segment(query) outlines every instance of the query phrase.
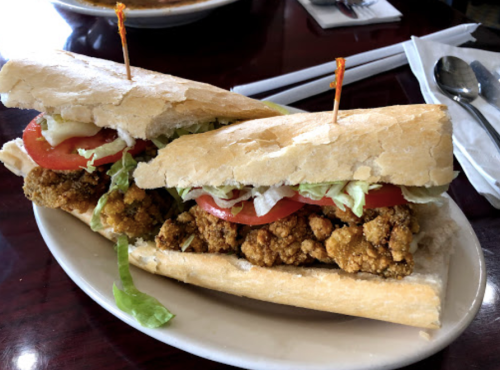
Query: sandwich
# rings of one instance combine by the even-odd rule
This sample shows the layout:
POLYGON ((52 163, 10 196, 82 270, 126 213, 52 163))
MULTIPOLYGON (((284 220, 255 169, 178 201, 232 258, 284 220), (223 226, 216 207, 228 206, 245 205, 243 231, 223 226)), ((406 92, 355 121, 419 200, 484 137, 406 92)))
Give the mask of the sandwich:
MULTIPOLYGON (((89 76, 88 83, 97 85, 95 89, 79 82, 70 83, 66 76, 72 68, 43 77, 51 68, 43 67, 32 73, 38 83, 27 81, 24 71, 16 77, 14 62, 0 71, 0 91, 4 105, 41 110, 45 115, 32 123, 39 130, 56 120, 83 122, 85 117, 95 126, 114 129, 117 133, 104 144, 114 143, 117 137, 144 146, 136 154, 132 145, 121 149, 111 163, 101 163, 99 152, 90 148, 73 146, 66 151, 84 158, 82 169, 43 167, 25 145, 28 139, 6 143, 0 152, 0 159, 14 173, 25 176, 24 193, 37 204, 70 212, 109 239, 117 242, 119 264, 127 261, 150 272, 211 289, 267 301, 429 328, 439 328, 451 246, 448 240, 453 231, 453 222, 446 217, 446 201, 440 196, 453 178, 452 163, 451 127, 445 107, 432 105, 401 106, 340 112, 338 123, 333 125, 330 112, 282 116, 263 104, 210 87, 204 93, 197 83, 181 81, 169 96, 175 96, 189 84, 184 97, 167 103, 159 80, 172 78, 133 69, 134 77, 161 90, 161 99, 151 108, 157 115, 147 113, 149 98, 159 95, 141 86, 127 91, 114 100, 107 100, 106 91, 119 90, 135 82, 116 81, 106 88, 99 74, 87 71, 96 68, 119 80, 123 66, 84 57, 60 51, 61 59, 74 59, 81 75, 89 76), (69 83, 69 97, 63 104, 57 104, 64 94, 56 92, 69 83), (200 123, 212 125, 217 130, 199 129, 200 123), (238 120, 249 120, 229 126, 220 125, 238 120), (93 92, 99 96, 90 102, 93 92), (149 141, 157 142, 158 151, 149 141)), ((130 296, 148 299, 129 287, 130 296)), ((131 309, 117 299, 120 308, 133 313, 131 309)), ((75 138, 61 141, 65 146, 75 138)), ((114 288, 115 298, 122 294, 114 288)))
POLYGON ((166 220, 154 242, 141 240, 132 249, 130 256, 132 263, 153 273, 165 275, 184 282, 229 293, 277 303, 371 318, 427 328, 439 328, 451 248, 449 240, 455 224, 446 217, 446 202, 442 197, 454 175, 452 168, 452 128, 444 105, 412 105, 340 112, 338 123, 332 123, 332 112, 298 114, 254 120, 203 134, 180 138, 165 148, 150 162, 139 163, 133 175, 137 186, 144 189, 175 188, 185 210, 174 219, 166 220))
MULTIPOLYGON (((29 55, 7 62, 0 72, 0 91, 2 103, 7 107, 37 110, 42 113, 27 125, 22 138, 5 144, 0 154, 0 158, 14 173, 26 175, 25 194, 39 205, 82 212, 95 207, 96 203, 107 192, 111 183, 110 166, 126 157, 129 163, 154 158, 158 149, 177 137, 206 131, 241 120, 274 116, 281 114, 261 102, 209 85, 132 67, 132 81, 127 80, 123 64, 84 56, 65 51, 52 51, 29 55), (17 163, 16 155, 25 152, 30 160, 17 163)), ((110 206, 108 215, 119 231, 127 230, 130 236, 142 235, 146 221, 155 224, 161 220, 157 207, 137 223, 131 217, 121 218, 110 206)), ((168 202, 162 200, 161 207, 169 207, 168 202)), ((138 191, 141 197, 151 198, 138 191)))

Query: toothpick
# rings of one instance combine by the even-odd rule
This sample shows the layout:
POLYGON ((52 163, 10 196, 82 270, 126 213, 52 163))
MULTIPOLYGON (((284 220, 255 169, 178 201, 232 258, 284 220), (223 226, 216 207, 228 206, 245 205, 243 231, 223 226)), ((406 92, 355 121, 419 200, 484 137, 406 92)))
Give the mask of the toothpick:
POLYGON ((118 20, 118 25, 119 33, 121 40, 123 52, 125 67, 126 65, 127 79, 132 80, 128 50, 127 42, 126 37, 126 32, 124 24, 125 18, 124 11, 126 7, 123 3, 117 2, 115 10, 118 20))
POLYGON ((339 108, 340 100, 345 69, 345 58, 336 58, 336 62, 337 66, 335 73, 335 79, 331 84, 330 82, 330 87, 336 89, 334 102, 333 115, 333 124, 337 123, 337 119, 339 108))

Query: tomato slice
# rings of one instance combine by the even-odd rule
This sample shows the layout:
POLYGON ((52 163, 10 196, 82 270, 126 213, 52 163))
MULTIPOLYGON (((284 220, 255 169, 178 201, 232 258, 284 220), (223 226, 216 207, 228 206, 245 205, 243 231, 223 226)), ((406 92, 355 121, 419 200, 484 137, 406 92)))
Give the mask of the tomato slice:
POLYGON ((296 202, 288 198, 281 199, 266 215, 259 217, 256 215, 253 201, 242 201, 243 208, 237 215, 233 215, 230 208, 228 209, 218 207, 213 198, 209 195, 203 195, 196 199, 197 204, 204 210, 213 215, 219 218, 230 222, 249 225, 260 225, 270 223, 288 216, 302 208, 306 204, 302 203, 296 202))
MULTIPOLYGON (((364 208, 367 209, 383 207, 389 207, 409 203, 402 194, 400 187, 389 184, 384 184, 381 188, 369 191, 369 192, 365 197, 365 204, 364 208)), ((319 200, 315 200, 302 196, 298 192, 290 199, 299 202, 323 206, 327 206, 334 205, 333 199, 325 197, 319 200)))
POLYGON ((307 197, 305 197, 301 195, 297 192, 294 196, 290 198, 294 201, 309 204, 324 206, 328 206, 335 205, 332 199, 327 197, 325 197, 319 200, 314 200, 307 197))
POLYGON ((369 191, 369 192, 365 197, 365 204, 364 208, 370 209, 373 208, 386 207, 390 207, 398 205, 407 204, 408 202, 404 197, 402 193, 401 188, 397 186, 389 184, 384 184, 381 188, 369 191))
MULTIPOLYGON (((116 131, 111 129, 102 129, 95 135, 91 137, 75 137, 64 141, 55 147, 52 147, 41 134, 41 126, 35 122, 40 115, 39 115, 28 124, 23 134, 23 139, 27 152, 31 157, 39 166, 55 170, 75 170, 87 166, 88 160, 78 154, 77 149, 93 149, 110 142, 114 141, 118 136, 116 131)), ((115 154, 102 158, 95 161, 93 165, 98 166, 110 163, 114 163, 122 157, 122 151, 115 154)), ((129 151, 133 156, 145 150, 148 142, 141 140, 136 140, 136 145, 129 151)))

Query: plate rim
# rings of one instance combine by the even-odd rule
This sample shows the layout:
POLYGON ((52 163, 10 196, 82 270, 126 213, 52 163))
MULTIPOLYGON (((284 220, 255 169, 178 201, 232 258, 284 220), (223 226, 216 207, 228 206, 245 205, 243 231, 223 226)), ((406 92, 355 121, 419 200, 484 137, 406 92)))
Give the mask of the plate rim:
MULTIPOLYGON (((127 9, 125 12, 127 19, 140 18, 171 17, 207 11, 238 1, 239 0, 207 0, 200 3, 196 3, 187 5, 169 8, 147 9, 127 9)), ((83 14, 104 17, 113 18, 117 17, 113 9, 109 8, 88 5, 84 3, 80 3, 76 0, 50 0, 51 3, 56 4, 68 10, 83 14)))

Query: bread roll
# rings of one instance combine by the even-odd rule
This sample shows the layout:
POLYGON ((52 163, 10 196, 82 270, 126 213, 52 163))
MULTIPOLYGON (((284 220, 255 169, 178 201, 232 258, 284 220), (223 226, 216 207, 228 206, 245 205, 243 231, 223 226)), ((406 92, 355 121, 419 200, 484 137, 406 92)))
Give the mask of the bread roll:
POLYGON ((301 183, 317 183, 341 180, 362 180, 372 183, 382 182, 410 186, 433 186, 447 184, 453 179, 453 169, 451 125, 444 105, 410 105, 386 107, 375 109, 362 109, 339 112, 338 124, 332 123, 332 112, 297 114, 256 120, 227 127, 207 133, 182 137, 160 151, 157 157, 149 163, 140 163, 134 174, 136 183, 141 188, 215 186, 240 184, 257 186, 294 185, 301 183))
POLYGON ((206 84, 192 81, 139 68, 132 67, 132 81, 127 80, 125 68, 123 64, 85 56, 65 51, 51 51, 36 53, 8 61, 0 72, 0 92, 4 106, 36 110, 50 114, 60 114, 64 119, 82 122, 92 122, 101 127, 121 128, 134 138, 150 139, 162 134, 170 136, 174 129, 217 120, 224 123, 232 121, 275 116, 281 114, 259 101, 206 84))

